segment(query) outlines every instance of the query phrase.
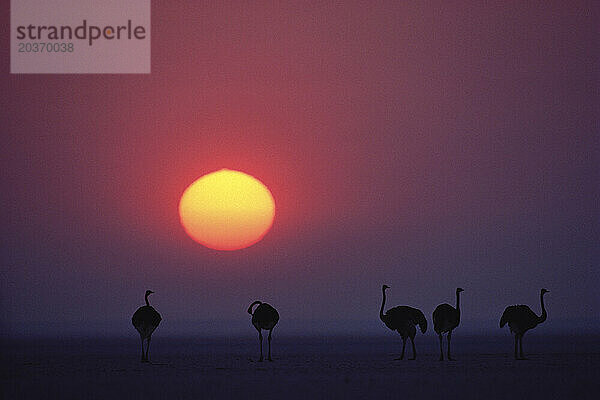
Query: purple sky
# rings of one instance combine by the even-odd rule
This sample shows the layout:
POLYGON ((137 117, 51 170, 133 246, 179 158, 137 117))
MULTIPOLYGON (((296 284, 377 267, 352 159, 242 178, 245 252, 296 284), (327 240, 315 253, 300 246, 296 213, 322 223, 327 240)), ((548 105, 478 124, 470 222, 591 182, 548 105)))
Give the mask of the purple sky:
POLYGON ((598 326, 600 141, 599 136, 599 6, 591 2, 555 2, 484 5, 412 4, 357 2, 343 6, 295 4, 283 7, 261 4, 250 8, 200 5, 198 1, 152 2, 152 73, 148 75, 9 75, 9 12, 1 12, 0 117, 2 155, 2 261, 0 281, 0 327, 7 334, 131 334, 130 315, 142 304, 146 288, 156 292, 150 300, 163 315, 162 334, 252 332, 245 309, 255 299, 271 302, 281 312, 280 332, 384 332, 378 317, 382 283, 389 283, 388 306, 404 304, 420 307, 429 318, 436 304, 454 301, 454 288, 463 286, 462 319, 465 329, 498 331, 497 320, 507 304, 526 303, 539 313, 538 289, 549 288, 547 331, 598 326), (185 187, 200 175, 222 168, 240 169, 261 179, 272 191, 278 208, 274 227, 261 243, 242 251, 226 253, 205 249, 187 237, 178 223, 177 203, 185 187))

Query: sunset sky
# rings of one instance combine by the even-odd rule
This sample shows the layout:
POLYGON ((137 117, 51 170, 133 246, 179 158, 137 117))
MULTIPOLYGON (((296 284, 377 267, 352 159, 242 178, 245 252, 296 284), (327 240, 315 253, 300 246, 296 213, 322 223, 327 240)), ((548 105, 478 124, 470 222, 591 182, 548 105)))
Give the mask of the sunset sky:
POLYGON ((463 329, 499 331, 498 320, 506 304, 525 303, 539 314, 539 289, 547 287, 548 331, 599 327, 600 193, 599 84, 600 8, 593 2, 500 2, 496 5, 400 2, 348 2, 343 6, 292 2, 288 5, 212 6, 190 1, 152 2, 152 71, 150 75, 9 75, 9 12, 0 13, 0 119, 2 158, 2 261, 0 280, 0 329, 6 335, 134 334, 130 319, 147 289, 155 291, 150 300, 164 318, 155 335, 254 332, 245 309, 254 300, 268 301, 280 311, 280 333, 386 332, 378 317, 382 284, 389 284, 388 306, 403 304, 419 307, 429 319, 437 303, 454 302, 454 288, 462 286, 463 329), (200 176, 224 168, 239 170, 258 178, 271 190, 277 207, 273 227, 260 243, 232 253, 209 250, 190 239, 180 225, 177 206, 185 188, 200 176))

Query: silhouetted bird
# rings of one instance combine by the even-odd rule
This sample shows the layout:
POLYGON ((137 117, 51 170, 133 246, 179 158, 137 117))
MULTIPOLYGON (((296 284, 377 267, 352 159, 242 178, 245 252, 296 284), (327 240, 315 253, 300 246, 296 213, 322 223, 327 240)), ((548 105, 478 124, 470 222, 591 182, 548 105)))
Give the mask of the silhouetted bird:
POLYGON ((141 362, 149 362, 148 353, 152 334, 162 320, 161 316, 149 303, 148 296, 154 292, 147 290, 145 294, 145 299, 146 305, 139 308, 134 314, 132 318, 132 323, 140 335, 142 347, 142 351, 141 362), (144 354, 144 339, 147 339, 147 346, 144 354))
POLYGON ((460 292, 465 291, 461 288, 456 288, 456 308, 446 303, 437 306, 433 313, 433 317, 434 331, 439 335, 440 351, 440 356, 439 361, 443 360, 443 340, 442 335, 447 332, 447 340, 448 344, 447 355, 448 360, 454 360, 451 356, 450 346, 452 331, 460 324, 460 292))
POLYGON ((269 330, 268 341, 269 346, 268 351, 268 360, 272 362, 271 353, 271 347, 272 331, 279 319, 279 315, 276 309, 267 303, 263 303, 260 301, 255 301, 248 308, 247 312, 252 315, 252 323, 259 333, 260 351, 260 357, 259 361, 263 362, 263 356, 262 345, 263 337, 260 329, 269 330), (258 306, 253 312, 252 308, 258 304, 258 306))
POLYGON ((414 342, 414 338, 416 334, 416 325, 419 325, 421 332, 425 334, 427 327, 427 322, 423 313, 419 310, 415 308, 407 306, 399 306, 389 309, 384 315, 384 308, 386 300, 386 290, 390 287, 384 284, 382 288, 383 298, 380 313, 380 318, 390 330, 396 331, 401 335, 403 342, 402 352, 399 359, 402 360, 404 358, 406 339, 410 338, 412 344, 413 354, 412 360, 416 359, 416 351, 414 342))
POLYGON ((509 324, 510 330, 515 336, 515 340, 514 355, 515 359, 525 359, 523 354, 522 343, 522 337, 527 331, 535 327, 546 320, 547 314, 544 304, 544 294, 550 292, 542 287, 540 294, 541 309, 542 311, 540 316, 538 316, 526 305, 520 305, 508 306, 503 313, 500 322, 501 329, 507 322, 509 324), (517 355, 517 349, 519 346, 519 355, 517 355))

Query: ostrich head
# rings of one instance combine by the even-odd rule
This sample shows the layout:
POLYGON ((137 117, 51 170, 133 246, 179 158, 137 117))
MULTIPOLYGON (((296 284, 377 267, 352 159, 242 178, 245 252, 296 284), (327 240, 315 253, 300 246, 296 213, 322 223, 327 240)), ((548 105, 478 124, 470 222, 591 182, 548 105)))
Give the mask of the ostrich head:
POLYGON ((543 288, 542 287, 541 292, 542 295, 549 292, 547 289, 543 288))
POLYGON ((145 294, 145 296, 149 296, 149 295, 154 293, 153 291, 149 290, 147 290, 145 294))
POLYGON ((463 289, 459 287, 459 288, 456 289, 456 293, 459 293, 464 291, 464 289, 463 289))
POLYGON ((383 292, 384 291, 389 288, 391 288, 389 286, 384 284, 382 287, 383 292))

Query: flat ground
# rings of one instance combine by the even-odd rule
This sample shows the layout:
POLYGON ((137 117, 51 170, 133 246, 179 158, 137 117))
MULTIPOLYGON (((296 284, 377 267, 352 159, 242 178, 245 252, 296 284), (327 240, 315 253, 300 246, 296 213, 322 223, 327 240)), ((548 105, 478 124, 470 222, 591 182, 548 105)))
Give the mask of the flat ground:
POLYGON ((274 362, 257 362, 258 342, 253 338, 185 339, 165 338, 158 335, 152 341, 151 364, 141 364, 138 359, 139 343, 136 337, 121 339, 69 339, 3 340, 0 347, 2 352, 1 389, 4 399, 56 398, 65 399, 255 399, 439 398, 484 399, 596 399, 600 389, 600 353, 598 336, 576 337, 549 337, 530 335, 524 342, 529 361, 514 361, 510 353, 512 344, 509 335, 492 338, 461 336, 457 332, 453 341, 456 362, 438 362, 437 338, 429 334, 417 337, 418 360, 397 361, 401 342, 394 334, 380 337, 273 337, 274 362))

